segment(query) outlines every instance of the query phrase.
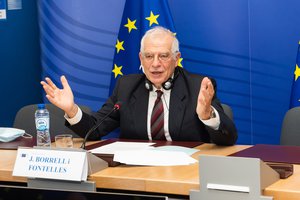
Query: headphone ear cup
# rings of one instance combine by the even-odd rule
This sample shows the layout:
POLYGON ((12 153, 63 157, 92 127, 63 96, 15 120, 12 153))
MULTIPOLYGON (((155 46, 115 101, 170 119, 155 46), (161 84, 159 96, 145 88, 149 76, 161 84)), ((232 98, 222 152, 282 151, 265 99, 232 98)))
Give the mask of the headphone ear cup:
POLYGON ((165 90, 168 90, 172 88, 173 86, 173 80, 174 79, 170 78, 162 85, 165 90))
POLYGON ((147 79, 145 81, 145 88, 150 91, 154 90, 153 89, 152 83, 147 79))
POLYGON ((175 74, 173 78, 171 77, 165 82, 164 82, 162 86, 165 90, 169 90, 173 88, 174 84, 174 82, 178 76, 181 71, 182 73, 182 69, 180 67, 176 67, 174 74, 175 72, 175 74))

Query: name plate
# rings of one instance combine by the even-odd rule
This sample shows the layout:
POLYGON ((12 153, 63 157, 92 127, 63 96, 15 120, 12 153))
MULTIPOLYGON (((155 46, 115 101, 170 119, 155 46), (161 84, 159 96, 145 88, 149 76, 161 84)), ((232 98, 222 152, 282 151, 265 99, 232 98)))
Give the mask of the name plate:
POLYGON ((87 156, 85 151, 71 151, 67 150, 46 148, 42 149, 23 148, 19 148, 18 150, 13 172, 13 176, 21 176, 35 178, 54 179, 58 180, 81 181, 86 181, 88 173, 88 165, 87 156))

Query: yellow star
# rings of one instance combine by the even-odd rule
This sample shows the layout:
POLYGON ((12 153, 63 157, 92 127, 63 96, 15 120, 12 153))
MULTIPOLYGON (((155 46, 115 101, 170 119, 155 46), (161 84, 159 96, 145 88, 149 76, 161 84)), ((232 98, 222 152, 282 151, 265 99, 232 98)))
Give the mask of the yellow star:
POLYGON ((117 52, 118 54, 120 50, 125 50, 123 46, 124 41, 122 41, 120 42, 117 38, 117 44, 115 46, 117 50, 117 52))
POLYGON ((297 80, 300 75, 300 67, 299 69, 298 64, 296 64, 296 67, 294 72, 295 76, 295 81, 297 81, 297 80))
POLYGON ((130 33, 132 29, 138 30, 137 29, 135 25, 136 21, 137 20, 131 21, 128 17, 127 22, 128 20, 127 24, 123 25, 128 28, 128 32, 130 33))
POLYGON ((182 63, 183 58, 179 58, 178 65, 179 67, 183 67, 181 61, 182 63))
POLYGON ((111 71, 114 73, 115 79, 119 74, 120 76, 124 74, 121 72, 122 66, 118 67, 115 63, 114 65, 114 69, 111 71))
POLYGON ((149 27, 151 27, 153 23, 158 24, 157 19, 159 16, 160 15, 154 15, 152 11, 151 10, 150 16, 145 18, 145 19, 149 20, 149 27))

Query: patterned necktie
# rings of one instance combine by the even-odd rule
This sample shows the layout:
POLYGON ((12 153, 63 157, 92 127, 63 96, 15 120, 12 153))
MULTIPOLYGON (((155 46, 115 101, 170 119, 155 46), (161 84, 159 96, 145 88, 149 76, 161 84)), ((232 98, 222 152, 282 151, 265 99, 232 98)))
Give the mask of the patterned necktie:
POLYGON ((161 90, 156 90, 157 94, 157 98, 154 105, 151 117, 151 131, 152 139, 155 140, 167 140, 165 139, 164 128, 164 112, 163 103, 161 97, 163 93, 161 90))

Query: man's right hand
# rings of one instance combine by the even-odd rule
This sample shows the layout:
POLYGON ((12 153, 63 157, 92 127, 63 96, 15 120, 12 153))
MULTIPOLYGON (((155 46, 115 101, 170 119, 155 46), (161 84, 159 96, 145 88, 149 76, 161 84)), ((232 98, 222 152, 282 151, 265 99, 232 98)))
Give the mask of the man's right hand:
POLYGON ((78 106, 75 104, 74 99, 73 93, 71 89, 65 76, 61 76, 61 78, 60 78, 63 88, 61 89, 56 86, 52 81, 52 80, 46 76, 45 81, 41 81, 41 83, 46 93, 46 98, 53 104, 61 109, 67 114, 69 118, 73 118, 76 114, 78 110, 78 106))

